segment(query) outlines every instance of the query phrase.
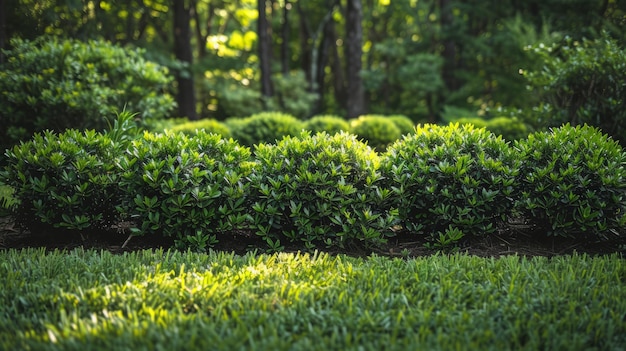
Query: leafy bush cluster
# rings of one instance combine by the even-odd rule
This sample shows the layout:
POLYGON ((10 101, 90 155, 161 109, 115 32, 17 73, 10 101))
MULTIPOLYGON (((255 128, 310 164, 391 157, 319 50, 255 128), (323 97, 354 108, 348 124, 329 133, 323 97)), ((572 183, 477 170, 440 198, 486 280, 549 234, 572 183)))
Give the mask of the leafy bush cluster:
POLYGON ((273 143, 281 139, 285 136, 298 135, 303 127, 302 122, 292 115, 275 112, 264 112, 244 118, 231 118, 226 121, 227 126, 230 128, 233 138, 243 145, 251 147, 254 145, 262 143, 273 143))
POLYGON ((196 135, 200 131, 221 135, 224 138, 230 138, 231 134, 230 129, 223 123, 214 119, 200 119, 202 120, 190 121, 185 121, 181 123, 175 125, 170 128, 165 128, 175 132, 181 132, 187 135, 196 135))
POLYGON ((588 124, 599 128, 621 142, 626 142, 626 65, 626 50, 605 32, 599 39, 577 41, 568 37, 558 44, 548 45, 541 44, 527 48, 544 63, 540 70, 524 72, 530 87, 544 103, 539 108, 544 112, 536 123, 542 126, 558 126, 568 122, 574 125, 588 124))
POLYGON ((390 119, 381 115, 365 115, 351 121, 350 125, 351 127, 350 131, 354 134, 367 141, 370 146, 380 151, 384 151, 386 147, 401 137, 402 133, 401 129, 390 119))
POLYGON ((104 130, 108 125, 107 117, 114 117, 116 112, 125 109, 132 112, 141 111, 140 119, 159 119, 167 116, 175 106, 174 99, 165 91, 171 80, 165 68, 144 59, 142 50, 127 50, 102 41, 81 42, 76 40, 60 40, 52 38, 41 38, 34 41, 15 40, 11 42, 12 49, 6 52, 7 61, 0 68, 0 124, 4 126, 0 135, 0 145, 3 149, 20 141, 29 139, 35 131, 53 130, 59 132, 69 128, 104 130))
POLYGON ((383 173, 394 191, 394 207, 398 208, 404 227, 413 232, 424 232, 441 241, 460 239, 464 234, 478 235, 487 235, 495 231, 498 223, 513 209, 514 184, 519 164, 512 148, 502 139, 483 129, 477 129, 470 125, 452 124, 446 127, 426 124, 417 128, 415 134, 408 135, 391 146, 384 157, 383 173))
POLYGON ((626 155, 618 142, 601 133, 596 128, 566 125, 551 132, 541 132, 530 135, 528 139, 517 142, 515 146, 522 163, 517 184, 519 188, 518 208, 522 211, 546 232, 553 235, 572 235, 598 237, 613 236, 626 222, 626 182, 626 155))
POLYGON ((391 192, 377 186, 382 177, 377 169, 379 160, 377 154, 353 135, 342 133, 331 136, 323 132, 312 136, 304 131, 299 138, 287 137, 276 144, 260 144, 255 151, 257 165, 250 176, 250 199, 253 211, 253 226, 258 235, 264 238, 271 248, 279 248, 281 238, 285 238, 292 242, 301 241, 309 248, 315 247, 315 243, 322 242, 329 246, 342 246, 346 241, 355 239, 374 244, 384 241, 382 235, 392 226, 393 218, 385 210, 384 204, 391 192))
POLYGON ((300 243, 311 249, 320 245, 341 246, 351 242, 378 246, 399 227, 443 249, 463 239, 493 234, 508 217, 522 215, 542 230, 538 233, 597 240, 622 235, 626 220, 626 153, 618 144, 595 128, 564 126, 551 131, 532 134, 529 138, 511 144, 490 132, 467 125, 452 124, 448 126, 421 125, 380 154, 352 134, 302 133, 295 137, 285 137, 276 143, 255 145, 254 153, 236 141, 200 131, 193 138, 180 133, 144 134, 135 138, 129 125, 131 117, 124 115, 111 131, 105 133, 68 131, 61 134, 46 132, 6 152, 7 165, 1 174, 0 181, 14 189, 14 212, 22 224, 31 228, 64 228, 83 233, 88 229, 110 229, 113 223, 130 222, 132 235, 150 234, 173 237, 180 246, 201 250, 211 245, 227 232, 257 233, 273 251, 281 249, 286 242, 300 243))

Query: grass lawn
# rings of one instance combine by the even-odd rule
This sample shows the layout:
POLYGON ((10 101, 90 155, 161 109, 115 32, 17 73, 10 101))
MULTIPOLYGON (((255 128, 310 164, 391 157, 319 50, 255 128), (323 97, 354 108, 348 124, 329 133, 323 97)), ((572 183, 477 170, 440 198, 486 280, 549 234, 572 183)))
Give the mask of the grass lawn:
POLYGON ((626 270, 623 259, 616 255, 595 257, 584 255, 524 258, 516 256, 485 258, 460 254, 448 256, 431 256, 405 260, 376 256, 357 258, 342 255, 285 253, 269 255, 252 253, 242 256, 226 253, 197 254, 158 250, 147 250, 114 254, 104 250, 47 251, 43 249, 0 250, 0 350, 390 350, 617 350, 626 348, 626 270))

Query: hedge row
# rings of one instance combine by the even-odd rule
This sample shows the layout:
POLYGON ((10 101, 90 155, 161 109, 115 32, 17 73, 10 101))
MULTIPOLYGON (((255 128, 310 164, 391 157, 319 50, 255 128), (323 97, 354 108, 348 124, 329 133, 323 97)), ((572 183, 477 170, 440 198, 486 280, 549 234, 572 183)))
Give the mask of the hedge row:
MULTIPOLYGON (((288 114, 272 112, 264 112, 244 118, 232 118, 222 122, 212 119, 204 119, 196 121, 184 121, 167 128, 171 131, 179 131, 192 136, 199 130, 219 134, 226 138, 234 137, 240 144, 251 147, 261 143, 274 143, 286 136, 297 136, 302 129, 314 133, 325 132, 331 135, 342 131, 357 135, 361 140, 366 141, 368 145, 380 152, 384 152, 387 147, 404 135, 413 133, 415 129, 415 123, 405 115, 366 115, 349 120, 333 115, 319 115, 303 121, 288 114)), ((499 117, 488 120, 477 118, 464 118, 456 121, 461 124, 472 124, 478 127, 483 127, 497 135, 501 135, 505 139, 511 141, 526 138, 530 132, 525 124, 517 119, 505 117, 499 117)), ((163 126, 155 126, 152 130, 164 130, 163 126)))
POLYGON ((384 151, 386 147, 406 134, 413 133, 415 124, 408 117, 401 115, 384 116, 380 115, 366 115, 350 120, 346 120, 338 116, 330 115, 319 115, 303 121, 291 115, 277 112, 263 112, 244 118, 230 118, 223 122, 211 119, 206 119, 181 123, 168 129, 172 131, 179 131, 189 135, 194 135, 198 130, 219 134, 226 138, 232 137, 242 145, 250 147, 262 143, 274 143, 286 136, 298 136, 303 129, 313 133, 324 132, 332 135, 343 131, 357 135, 360 139, 367 142, 369 146, 379 151, 384 151))
POLYGON ((340 247, 352 241, 377 246, 401 228, 439 246, 451 245, 463 238, 483 237, 492 234, 512 217, 524 217, 537 226, 540 234, 594 240, 623 235, 626 205, 626 154, 619 144, 592 127, 567 125, 551 131, 532 134, 529 138, 511 144, 490 132, 467 125, 421 125, 380 154, 351 134, 302 133, 297 137, 286 137, 275 144, 259 144, 253 151, 235 141, 201 131, 193 137, 178 133, 144 134, 135 139, 124 138, 127 123, 121 122, 114 130, 104 133, 69 131, 62 134, 47 132, 6 152, 7 165, 1 174, 0 181, 14 188, 18 203, 13 209, 20 224, 36 230, 63 228, 84 234, 94 230, 109 230, 121 222, 130 223, 134 235, 156 235, 173 237, 181 248, 206 249, 222 236, 239 230, 254 233, 264 239, 270 249, 279 251, 285 242, 296 242, 311 248, 321 245, 340 247))

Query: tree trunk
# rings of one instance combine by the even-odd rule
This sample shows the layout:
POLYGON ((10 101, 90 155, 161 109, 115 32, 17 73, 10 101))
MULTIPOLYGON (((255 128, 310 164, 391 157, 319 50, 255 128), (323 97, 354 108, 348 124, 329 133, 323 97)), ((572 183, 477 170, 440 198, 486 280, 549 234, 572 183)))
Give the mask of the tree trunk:
POLYGON ((271 79, 271 40, 269 23, 268 23, 266 11, 266 4, 265 0, 257 0, 258 8, 258 18, 257 22, 259 59, 260 61, 261 87, 261 94, 265 102, 269 98, 273 97, 273 91, 271 79))
POLYGON ((177 79, 178 87, 177 100, 180 117, 186 117, 192 120, 198 119, 196 111, 196 104, 193 77, 191 70, 192 60, 192 52, 190 23, 191 17, 190 8, 185 6, 185 0, 174 0, 173 13, 174 11, 174 48, 176 59, 185 64, 183 71, 177 73, 177 79))
POLYGON ((357 117, 366 113, 364 89, 362 79, 360 75, 362 68, 362 47, 363 43, 362 20, 362 11, 361 0, 348 0, 346 11, 346 34, 345 53, 347 69, 347 118, 352 118, 357 117))
POLYGON ((290 68, 289 47, 289 36, 290 32, 289 19, 289 12, 291 9, 292 5, 289 0, 285 0, 285 3, 283 11, 282 35, 281 52, 281 58, 282 74, 286 76, 290 73, 290 68))
POLYGON ((6 16, 6 12, 7 8, 6 4, 6 0, 0 0, 0 64, 4 63, 5 59, 4 54, 2 50, 7 49, 7 39, 6 16))
POLYGON ((442 55, 444 60, 442 77, 445 85, 448 91, 456 91, 459 87, 454 74, 456 69, 456 45, 450 32, 454 20, 454 16, 452 12, 452 8, 450 0, 439 0, 441 32, 442 32, 443 50, 442 55))

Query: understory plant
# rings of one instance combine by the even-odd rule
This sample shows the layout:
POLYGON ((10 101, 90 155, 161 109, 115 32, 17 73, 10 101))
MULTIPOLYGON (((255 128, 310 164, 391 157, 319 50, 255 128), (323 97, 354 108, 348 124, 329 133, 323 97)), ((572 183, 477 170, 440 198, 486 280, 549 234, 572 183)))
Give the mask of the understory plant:
POLYGON ((133 223, 132 233, 136 235, 155 235, 175 238, 176 247, 204 251, 218 241, 217 235, 237 227, 245 221, 244 201, 248 183, 243 181, 250 171, 250 150, 231 139, 223 139, 218 135, 199 131, 193 138, 182 134, 157 134, 145 133, 142 138, 135 140, 124 155, 117 160, 117 165, 121 174, 120 185, 125 195, 118 209, 122 216, 133 223))
POLYGON ((347 242, 360 242, 371 245, 384 243, 386 234, 394 221, 394 214, 386 208, 391 192, 381 186, 381 175, 378 170, 379 157, 372 149, 352 135, 343 132, 332 136, 322 132, 314 135, 304 132, 299 137, 285 137, 276 144, 259 144, 255 150, 256 165, 250 176, 250 206, 253 230, 266 241, 270 249, 278 250, 285 241, 303 243, 309 250, 320 244, 343 247, 347 242))
POLYGON ((382 157, 381 170, 389 185, 393 190, 394 208, 397 208, 402 226, 409 232, 424 235, 426 239, 444 245, 452 245, 466 235, 483 236, 495 232, 499 223, 508 215, 513 205, 513 196, 518 163, 512 148, 501 138, 484 129, 478 129, 470 125, 451 124, 447 126, 427 125, 417 125, 415 134, 406 135, 400 140, 393 144, 382 157))
POLYGON ((583 238, 602 239, 619 235, 626 222, 626 154, 618 142, 594 127, 588 126, 572 126, 568 124, 561 127, 542 132, 531 134, 527 139, 518 141, 515 146, 522 161, 518 183, 517 208, 547 235, 583 238))

